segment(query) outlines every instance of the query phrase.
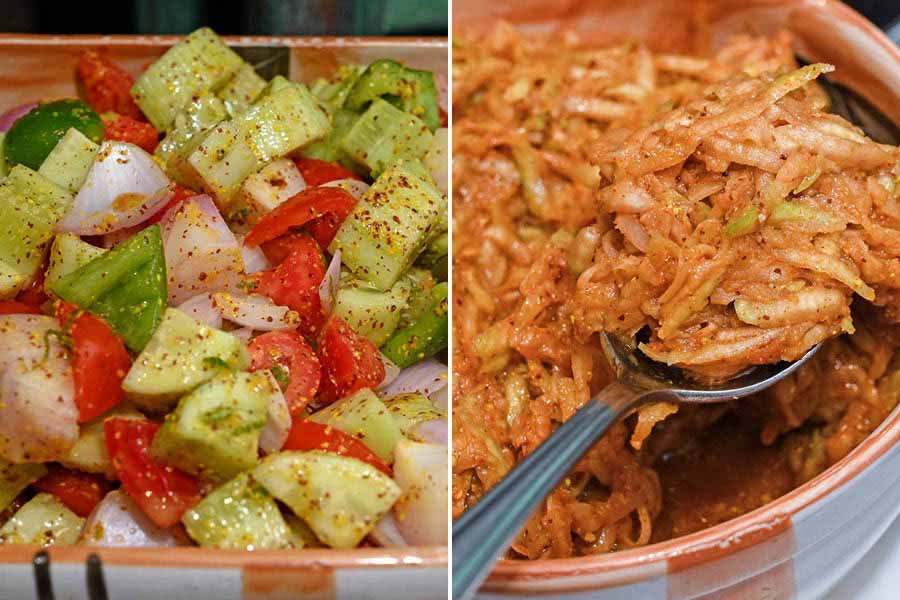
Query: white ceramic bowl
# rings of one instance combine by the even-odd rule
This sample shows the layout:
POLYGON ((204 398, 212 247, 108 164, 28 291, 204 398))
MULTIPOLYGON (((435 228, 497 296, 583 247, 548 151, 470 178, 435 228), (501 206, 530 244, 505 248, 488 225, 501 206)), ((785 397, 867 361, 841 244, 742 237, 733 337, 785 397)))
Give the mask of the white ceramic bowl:
MULTIPOLYGON (((480 597, 494 599, 514 597, 675 600, 692 598, 766 600, 789 598, 813 599, 825 595, 872 546, 900 511, 900 412, 896 411, 850 455, 801 487, 755 511, 703 531, 655 545, 601 556, 537 561, 501 561, 484 587, 480 597)), ((713 48, 729 35, 737 32, 772 33, 784 27, 796 35, 796 53, 808 60, 833 63, 838 69, 829 76, 862 94, 895 122, 900 123, 900 51, 867 20, 835 0, 701 0, 577 1, 512 0, 508 1, 455 0, 454 28, 488 28, 498 17, 533 31, 545 31, 557 26, 576 29, 592 40, 643 39, 653 48, 691 47, 702 39, 711 41, 713 48)))

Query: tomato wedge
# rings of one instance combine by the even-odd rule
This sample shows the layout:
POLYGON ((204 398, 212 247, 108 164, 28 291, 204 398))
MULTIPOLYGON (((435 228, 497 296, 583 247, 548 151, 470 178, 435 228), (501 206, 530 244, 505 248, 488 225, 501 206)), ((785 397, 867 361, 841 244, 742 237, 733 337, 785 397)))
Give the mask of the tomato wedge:
POLYGON ((275 267, 255 275, 256 286, 254 291, 267 296, 277 304, 288 307, 299 314, 301 331, 312 335, 320 329, 325 317, 323 311, 318 289, 325 275, 325 268, 320 251, 314 240, 306 237, 306 241, 298 241, 284 260, 275 267))
POLYGON ((44 304, 49 298, 45 292, 44 288, 45 272, 45 268, 43 264, 38 270, 35 276, 32 280, 18 295, 16 299, 22 303, 38 307, 44 304))
POLYGON ((40 308, 23 302, 12 300, 14 301, 4 301, 0 302, 0 315, 27 314, 43 314, 40 308))
POLYGON ((104 427, 107 449, 113 465, 124 490, 141 508, 153 522, 162 527, 168 528, 178 523, 183 513, 201 500, 201 489, 199 480, 175 468, 158 463, 150 454, 150 448, 154 437, 160 425, 149 420, 124 418, 110 418, 104 421, 104 427))
POLYGON ((324 265, 325 258, 318 244, 308 233, 302 232, 297 232, 293 233, 288 233, 277 238, 263 243, 259 246, 271 264, 277 265, 283 262, 289 255, 295 251, 300 251, 306 253, 315 250, 319 255, 320 259, 324 265))
POLYGON ((114 113, 107 113, 102 116, 104 123, 104 139, 108 140, 125 142, 137 145, 149 153, 153 153, 159 141, 159 132, 150 124, 125 115, 121 115, 114 113))
POLYGON ((392 470, 382 460, 361 441, 340 430, 330 426, 295 417, 292 421, 292 426, 282 450, 321 450, 360 460, 369 464, 383 472, 390 477, 393 477, 392 470))
POLYGON ((321 379, 321 368, 318 357, 301 335, 294 331, 272 331, 254 338, 248 346, 251 359, 250 370, 272 369, 276 378, 284 388, 285 399, 293 416, 299 416, 315 396, 321 379), (286 377, 288 385, 283 385, 286 377))
POLYGON ((325 219, 326 226, 313 236, 321 247, 326 247, 331 241, 340 225, 356 204, 356 199, 345 190, 335 187, 311 187, 305 189, 292 197, 261 218, 245 238, 245 245, 253 247, 282 236, 292 228, 301 227, 318 219, 325 219))
POLYGON ((82 517, 87 517, 110 489, 110 483, 101 476, 68 469, 59 465, 52 463, 48 466, 48 474, 34 483, 34 487, 40 491, 52 494, 73 512, 82 517))
POLYGON ((364 388, 375 388, 384 380, 385 374, 384 366, 377 348, 366 338, 357 334, 339 317, 332 316, 323 328, 319 341, 319 357, 324 371, 317 401, 320 405, 326 405, 364 388))
POLYGON ((311 187, 319 186, 327 182, 343 179, 355 179, 363 182, 363 179, 356 174, 337 163, 308 158, 301 158, 293 160, 301 173, 306 184, 311 187))
POLYGON ((129 73, 107 58, 95 51, 90 50, 83 53, 79 59, 76 69, 77 78, 84 91, 86 102, 98 113, 113 112, 140 120, 146 120, 144 116, 132 98, 130 91, 134 83, 134 79, 129 73))
POLYGON ((56 315, 72 342, 71 360, 75 387, 75 403, 79 410, 79 423, 94 419, 121 403, 125 396, 121 385, 131 366, 131 359, 122 340, 105 321, 98 317, 81 311, 73 304, 60 301, 55 304, 56 315))

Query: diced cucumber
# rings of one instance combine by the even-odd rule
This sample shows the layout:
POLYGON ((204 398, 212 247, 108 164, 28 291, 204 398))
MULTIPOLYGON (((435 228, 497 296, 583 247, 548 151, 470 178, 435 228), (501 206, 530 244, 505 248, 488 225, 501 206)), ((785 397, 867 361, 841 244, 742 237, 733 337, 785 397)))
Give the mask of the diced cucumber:
POLYGON ((223 370, 222 372, 181 399, 176 410, 167 416, 163 425, 154 438, 152 453, 160 461, 210 480, 225 481, 254 466, 258 458, 259 437, 266 423, 269 401, 279 391, 265 372, 247 373, 235 373, 223 370))
POLYGON ((345 220, 329 247, 332 254, 339 248, 342 253, 342 261, 359 278, 382 290, 390 289, 417 257, 441 221, 440 211, 444 205, 442 196, 432 185, 415 173, 423 168, 416 163, 400 160, 385 171, 363 196, 345 220))
POLYGON ((50 494, 40 493, 25 504, 0 530, 0 544, 31 544, 43 546, 56 545, 72 545, 77 541, 85 520, 79 517, 50 494))
POLYGON ((241 186, 241 190, 232 206, 229 220, 233 221, 240 225, 252 226, 264 215, 269 212, 288 199, 306 188, 306 184, 296 164, 291 159, 283 158, 274 161, 265 166, 262 170, 247 177, 241 186))
POLYGON ((367 169, 360 165, 354 160, 341 148, 340 143, 353 126, 358 118, 358 114, 342 109, 334 109, 331 114, 332 126, 326 136, 303 147, 299 153, 304 157, 339 163, 347 168, 356 172, 364 171, 367 169))
POLYGON ((37 463, 13 464, 0 457, 0 512, 1 514, 26 487, 47 474, 47 470, 43 464, 37 463))
POLYGON ((364 114, 360 116, 340 142, 340 147, 355 161, 369 168, 373 177, 377 177, 397 160, 402 158, 416 160, 424 158, 432 143, 433 135, 423 121, 411 114, 401 111, 384 100, 376 99, 364 114))
POLYGON ((337 292, 334 308, 335 314, 340 317, 357 333, 366 337, 377 347, 387 341, 397 327, 402 313, 412 292, 410 281, 402 277, 389 291, 383 292, 364 283, 354 280, 341 282, 337 292))
POLYGON ((288 527, 291 542, 291 546, 295 549, 324 547, 324 545, 316 536, 315 532, 301 519, 292 512, 286 510, 283 516, 288 527))
POLYGON ((448 195, 448 187, 449 175, 448 171, 449 139, 449 133, 447 128, 439 128, 434 133, 432 143, 423 160, 423 164, 428 170, 437 187, 444 195, 448 195))
POLYGON ((224 44, 220 38, 209 28, 201 28, 188 35, 147 68, 134 84, 131 93, 137 104, 157 130, 164 131, 170 129, 176 117, 192 100, 204 91, 216 91, 224 85, 245 62, 238 55, 224 44))
POLYGON ((401 430, 388 409, 375 394, 372 390, 365 388, 340 400, 313 414, 308 418, 312 421, 333 427, 353 436, 360 440, 389 465, 393 459, 394 446, 402 437, 401 430))
POLYGON ((422 71, 408 68, 391 59, 383 59, 372 62, 357 80, 348 95, 345 104, 350 110, 358 110, 379 98, 386 98, 405 111, 420 117, 433 130, 440 126, 440 118, 437 100, 437 93, 433 74, 428 71, 422 71))
POLYGON ((70 128, 53 149, 41 165, 38 172, 49 180, 72 193, 76 193, 84 182, 98 152, 100 147, 75 128, 70 128))
POLYGON ((366 69, 358 65, 342 65, 335 71, 330 80, 321 79, 316 82, 312 91, 318 98, 332 107, 337 109, 342 107, 347 96, 362 73, 366 69))
POLYGON ((429 269, 433 276, 440 281, 448 281, 448 273, 449 236, 445 231, 431 239, 422 253, 417 260, 415 264, 429 269))
POLYGON ((44 255, 44 251, 53 239, 53 229, 69 208, 72 200, 71 194, 35 171, 23 165, 15 165, 0 185, 0 263, 5 263, 4 273, 0 277, 4 298, 11 297, 36 274, 44 255))
POLYGON ((167 308, 164 314, 161 323, 144 349, 134 362, 122 385, 124 391, 132 397, 138 405, 151 410, 167 410, 178 397, 215 376, 224 367, 240 370, 246 367, 249 361, 245 348, 239 339, 229 334, 209 327, 196 321, 177 309, 167 308))
POLYGON ((374 467, 359 460, 322 452, 294 452, 275 454, 263 460, 252 475, 274 496, 289 506, 315 533, 317 538, 332 548, 353 548, 370 532, 399 496, 401 490, 391 479, 374 467))
POLYGON ((397 395, 383 399, 383 403, 388 409, 404 435, 408 437, 416 425, 423 422, 447 417, 445 413, 437 408, 427 397, 417 393, 409 393, 397 395))
POLYGON ((255 102, 257 102, 276 93, 295 84, 283 76, 279 75, 275 75, 266 85, 260 93, 255 102))
POLYGON ((397 331, 382 347, 382 352, 399 367, 405 368, 446 348, 448 343, 449 316, 448 285, 445 281, 434 287, 432 291, 432 304, 426 312, 422 314, 415 323, 403 329, 397 331))
POLYGON ((204 137, 204 133, 229 116, 224 102, 211 92, 204 92, 191 100, 185 109, 175 117, 173 127, 157 146, 154 154, 163 161, 167 174, 176 181, 189 187, 196 185, 185 166, 187 157, 200 143, 204 137))
POLYGON ((135 410, 127 408, 118 408, 82 425, 78 439, 65 458, 61 458, 60 462, 67 467, 90 473, 101 474, 111 478, 115 477, 115 471, 108 455, 103 422, 110 417, 144 419, 143 415, 135 410))
POLYGON ((203 547, 226 549, 255 550, 288 548, 292 546, 291 533, 276 503, 266 489, 248 473, 243 473, 216 489, 198 504, 183 515, 182 522, 191 538, 203 547))
POLYGON ((400 316, 398 327, 403 329, 416 322, 422 314, 429 309, 433 302, 431 294, 437 282, 433 274, 429 271, 421 268, 414 267, 409 269, 400 281, 406 281, 411 290, 407 304, 400 316))
POLYGON ((77 236, 67 233, 58 234, 51 245, 48 268, 45 275, 45 286, 50 289, 63 277, 85 265, 106 252, 106 249, 100 248, 83 241, 77 236))
POLYGON ((159 225, 153 225, 55 282, 49 289, 58 296, 104 318, 121 337, 128 348, 135 352, 140 352, 148 342, 160 321, 166 305, 167 295, 166 268, 160 229, 159 225))
POLYGON ((330 127, 328 116, 315 99, 303 85, 293 83, 262 97, 245 112, 214 127, 199 146, 188 157, 187 164, 195 173, 204 190, 214 195, 221 208, 228 207, 243 180, 271 160, 285 155, 306 144, 325 135, 330 127))
POLYGON ((259 95, 266 86, 266 81, 258 75, 252 65, 245 62, 219 92, 218 97, 223 101, 229 115, 233 117, 245 111, 259 95))

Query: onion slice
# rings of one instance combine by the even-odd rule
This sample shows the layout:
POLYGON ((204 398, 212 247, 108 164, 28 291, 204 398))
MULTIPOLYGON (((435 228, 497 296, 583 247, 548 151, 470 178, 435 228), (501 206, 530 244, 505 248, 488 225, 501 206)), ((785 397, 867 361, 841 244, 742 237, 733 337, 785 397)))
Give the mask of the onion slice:
POLYGON ((419 362, 401 371, 394 381, 380 388, 379 392, 381 396, 392 396, 405 393, 419 393, 426 396, 430 396, 434 393, 448 386, 447 366, 432 358, 430 358, 419 362))
POLYGON ((446 445, 420 443, 402 439, 395 447, 394 479, 404 492, 394 505, 398 528, 404 539, 412 545, 446 545, 448 541, 447 515, 448 497, 448 454, 446 445))
POLYGON ((199 322, 216 329, 221 329, 223 322, 222 316, 215 304, 210 293, 204 293, 192 297, 177 307, 178 309, 199 322))
POLYGON ((244 269, 247 274, 253 274, 267 269, 271 266, 265 255, 259 247, 248 248, 242 244, 242 240, 238 240, 240 244, 242 257, 244 265, 244 269))
POLYGON ((381 390, 391 385, 398 377, 401 371, 400 367, 385 355, 379 351, 380 358, 384 367, 385 375, 377 390, 381 390))
POLYGON ((233 290, 238 291, 243 276, 244 268, 240 246, 219 212, 212 199, 206 195, 199 195, 187 199, 167 212, 161 221, 168 279, 169 303, 177 305, 200 293, 233 290))
POLYGON ((286 307, 277 305, 268 297, 256 294, 244 295, 221 292, 212 295, 213 305, 223 318, 239 325, 261 331, 269 331, 293 329, 299 325, 299 317, 297 313, 286 307))
POLYGON ((172 194, 169 180, 151 155, 135 145, 122 142, 104 142, 96 159, 89 171, 84 183, 76 195, 71 208, 56 228, 61 231, 82 235, 102 235, 139 224, 151 217, 167 203, 172 194))
POLYGON ((6 133, 17 120, 30 112, 39 105, 37 102, 31 102, 17 106, 3 113, 0 117, 0 132, 6 133))
POLYGON ((358 200, 367 192, 370 186, 364 182, 357 179, 349 178, 334 180, 321 184, 321 187, 337 187, 343 189, 358 200))
POLYGON ((445 446, 449 446, 449 422, 445 417, 440 419, 434 419, 416 424, 410 431, 410 437, 416 440, 431 444, 442 444, 445 446))
POLYGON ((119 490, 115 490, 108 493, 96 507, 88 518, 82 531, 80 542, 84 546, 105 547, 137 547, 150 548, 173 547, 190 545, 190 541, 175 528, 168 529, 162 528, 152 522, 128 495, 119 490))
POLYGON ((330 314, 334 307, 334 303, 340 279, 341 265, 341 250, 337 249, 331 259, 319 288, 319 295, 322 306, 326 314, 330 314))
POLYGON ((401 547, 406 547, 410 545, 403 537, 399 529, 396 517, 392 511, 385 514, 370 533, 369 536, 382 547, 390 548, 401 547))
POLYGON ((278 452, 286 442, 292 425, 292 421, 289 408, 277 382, 270 371, 265 371, 269 378, 271 384, 276 392, 272 397, 267 408, 267 420, 259 439, 259 447, 267 454, 278 452))

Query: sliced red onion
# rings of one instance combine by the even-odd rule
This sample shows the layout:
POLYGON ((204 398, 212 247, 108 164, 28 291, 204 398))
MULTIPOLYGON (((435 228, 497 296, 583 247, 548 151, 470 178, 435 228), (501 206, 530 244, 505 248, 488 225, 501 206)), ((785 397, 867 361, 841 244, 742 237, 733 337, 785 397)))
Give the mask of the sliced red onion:
POLYGON ((38 102, 30 102, 13 108, 0 115, 0 132, 4 133, 9 130, 12 125, 20 118, 25 115, 38 106, 38 102))
POLYGON ((381 352, 379 352, 380 357, 384 367, 385 376, 378 388, 379 391, 391 385, 399 375, 401 371, 400 367, 395 364, 394 362, 381 352))
POLYGON ((223 322, 222 316, 219 310, 216 306, 211 295, 207 293, 199 294, 189 299, 177 307, 180 310, 197 321, 216 329, 221 329, 223 322))
POLYGON ((364 182, 357 179, 349 178, 345 179, 333 180, 320 185, 320 187, 338 187, 345 190, 358 200, 367 192, 370 186, 364 182))
POLYGON ((286 307, 277 305, 268 297, 256 294, 246 295, 219 292, 212 295, 213 304, 225 320, 260 331, 271 331, 297 328, 299 322, 298 314, 286 307))
POLYGON ((447 366, 432 358, 429 358, 419 362, 401 371, 394 381, 379 390, 379 394, 384 397, 407 393, 418 393, 428 396, 441 389, 447 387, 448 383, 447 366))
POLYGON ((271 266, 265 255, 259 247, 250 248, 243 245, 242 239, 238 239, 241 250, 245 273, 251 274, 266 270, 271 266))
POLYGON ((272 396, 267 411, 267 421, 260 435, 259 442, 259 447, 267 454, 278 452, 283 446, 286 441, 292 425, 291 415, 286 401, 276 380, 269 371, 265 371, 269 378, 271 384, 277 393, 272 396))
POLYGON ((449 412, 449 386, 445 386, 429 395, 429 399, 439 408, 445 412, 449 412))
POLYGON ((389 548, 400 547, 406 547, 410 545, 403 537, 399 530, 396 518, 393 511, 389 511, 377 524, 369 535, 373 540, 383 547, 389 548))
POLYGON ((326 314, 330 314, 333 309, 334 301, 339 283, 340 279, 341 265, 341 252, 338 248, 332 257, 323 279, 319 287, 319 294, 322 306, 326 314))
POLYGON ((80 235, 101 235, 136 225, 148 219, 167 203, 172 193, 169 180, 151 155, 135 145, 122 142, 104 142, 95 162, 91 167, 84 183, 76 195, 71 208, 56 229, 80 235))
POLYGON ((435 419, 419 423, 410 430, 410 436, 415 439, 424 443, 449 445, 449 424, 446 418, 435 419))
POLYGON ((394 505, 398 528, 404 539, 412 545, 446 545, 448 541, 447 513, 448 499, 448 454, 446 445, 421 443, 408 440, 401 440, 395 445, 394 479, 404 492, 394 505))
POLYGON ((162 220, 164 248, 168 275, 169 304, 177 305, 200 293, 222 291, 239 291, 244 267, 240 246, 210 197, 206 195, 198 195, 184 201, 166 213, 162 220))
POLYGON ((78 412, 74 400, 74 382, 67 352, 55 334, 60 328, 59 321, 48 316, 18 314, 0 317, 0 457, 15 463, 52 461, 64 458, 78 438, 78 412))
POLYGON ((87 546, 102 547, 135 547, 152 548, 186 546, 191 544, 188 538, 176 528, 164 529, 153 523, 131 498, 121 491, 116 490, 108 493, 96 507, 88 518, 82 531, 80 544, 87 546))
POLYGON ((122 229, 103 235, 101 241, 101 247, 109 249, 130 238, 145 228, 141 225, 137 225, 128 228, 122 229))

